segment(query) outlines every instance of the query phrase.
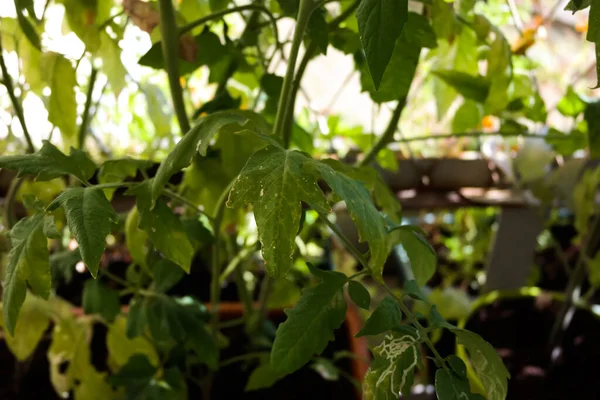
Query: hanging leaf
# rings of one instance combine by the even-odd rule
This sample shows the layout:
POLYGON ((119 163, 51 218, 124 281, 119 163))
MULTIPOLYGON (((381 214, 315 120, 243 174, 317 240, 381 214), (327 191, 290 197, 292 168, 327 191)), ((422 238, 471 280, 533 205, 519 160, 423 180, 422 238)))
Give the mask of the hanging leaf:
POLYGON ((437 257, 435 251, 419 231, 419 229, 411 226, 400 226, 392 228, 390 235, 390 240, 392 245, 401 244, 408 256, 413 274, 418 286, 424 286, 433 275, 437 265, 437 257))
POLYGON ((77 128, 76 120, 77 116, 77 106, 75 88, 77 84, 75 70, 70 61, 60 54, 52 52, 47 52, 42 54, 41 61, 41 65, 44 65, 43 72, 44 80, 51 90, 51 95, 46 105, 48 112, 48 120, 60 129, 63 139, 68 142, 75 139, 77 128))
POLYGON ((19 312, 25 300, 28 284, 34 294, 46 299, 49 297, 51 286, 49 256, 47 245, 47 240, 43 232, 44 213, 38 213, 30 217, 22 219, 10 230, 11 247, 4 280, 3 301, 4 325, 10 334, 14 336, 19 312))
MULTIPOLYGON (((44 312, 43 305, 39 304, 40 300, 34 296, 27 296, 20 311, 18 319, 14 331, 14 335, 5 330, 4 339, 11 353, 20 361, 26 361, 34 351, 42 338, 50 323, 50 317, 44 312)), ((0 325, 4 327, 4 318, 0 314, 0 325)))
POLYGON ((414 370, 420 363, 420 355, 418 347, 419 334, 414 334, 416 335, 395 333, 386 335, 382 343, 373 349, 374 359, 365 376, 363 384, 363 396, 365 400, 397 400, 400 393, 408 397, 414 378, 414 370))
MULTIPOLYGON (((469 355, 472 366, 486 391, 488 400, 504 400, 507 395, 507 380, 511 377, 502 360, 494 348, 477 334, 473 332, 461 329, 450 329, 457 337, 458 343, 464 345, 469 355)), ((437 375, 436 377, 436 388, 437 386, 437 375)))
POLYGON ((85 153, 77 149, 71 148, 71 152, 68 156, 63 154, 53 145, 48 141, 44 141, 41 149, 33 154, 6 156, 0 156, 0 168, 4 168, 18 171, 18 176, 33 175, 37 181, 47 181, 67 175, 72 175, 83 181, 87 181, 94 173, 96 169, 96 165, 89 159, 85 153))
POLYGON ((249 131, 264 135, 268 134, 268 129, 266 123, 261 117, 254 113, 240 110, 234 111, 224 111, 211 114, 201 119, 196 126, 191 129, 175 147, 169 154, 161 164, 156 174, 152 188, 152 197, 153 203, 158 197, 172 175, 191 164, 193 158, 198 154, 205 156, 207 149, 215 135, 224 127, 231 124, 236 124, 240 127, 236 132, 249 131))
POLYGON ((363 327, 355 336, 358 337, 370 335, 377 335, 392 330, 401 324, 402 320, 402 313, 399 306, 395 300, 389 297, 385 297, 372 313, 365 323, 363 327))
POLYGON ((268 388, 272 386, 285 375, 280 373, 272 367, 269 362, 260 365, 252 371, 245 388, 245 391, 250 391, 268 388))
POLYGON ((369 293, 367 289, 360 283, 356 281, 350 281, 348 285, 348 293, 353 302, 359 307, 368 311, 369 307, 371 298, 369 293))
POLYGON ((308 171, 308 165, 315 162, 305 154, 275 146, 269 146, 258 151, 250 158, 233 185, 227 203, 228 207, 240 207, 246 204, 252 204, 262 247, 262 253, 268 273, 275 278, 284 276, 291 267, 294 253, 296 249, 295 238, 298 231, 302 212, 302 201, 306 202, 314 209, 321 213, 327 213, 330 209, 323 194, 316 181, 315 174, 308 171))
POLYGON ((84 285, 82 297, 83 298, 82 302, 83 308, 86 314, 100 314, 106 321, 110 322, 114 320, 121 310, 121 306, 119 292, 106 286, 106 285, 99 280, 87 280, 84 285))
POLYGON ((153 209, 151 205, 151 189, 153 186, 153 180, 148 180, 143 183, 136 186, 130 189, 125 193, 128 195, 135 195, 137 207, 140 215, 139 228, 145 231, 155 247, 167 258, 181 267, 184 271, 189 273, 192 259, 194 255, 194 249, 180 219, 162 199, 157 200, 153 209))
POLYGON ((102 190, 92 187, 84 188, 77 187, 67 189, 56 198, 46 209, 50 212, 60 207, 63 207, 69 228, 78 243, 82 258, 92 276, 96 278, 100 261, 106 245, 105 239, 119 219, 102 190))
POLYGON ((590 156, 590 158, 594 159, 600 157, 600 101, 595 101, 588 104, 584 112, 584 118, 587 123, 588 129, 588 141, 590 156))
MULTIPOLYGON (((404 25, 408 18, 408 2, 405 0, 363 0, 359 5, 356 15, 362 44, 364 49, 371 76, 374 83, 374 89, 379 89, 382 79, 390 61, 396 45, 396 40, 400 37, 404 25)), ((395 73, 401 73, 395 69, 395 73)))
POLYGON ((320 354, 325 348, 328 342, 334 339, 333 331, 340 327, 345 318, 346 310, 346 305, 343 295, 343 287, 347 281, 346 275, 331 271, 320 271, 318 275, 321 281, 315 286, 303 290, 301 298, 293 308, 286 311, 287 318, 285 322, 279 325, 271 353, 271 366, 277 373, 288 374, 300 368, 309 361, 316 354, 320 354))

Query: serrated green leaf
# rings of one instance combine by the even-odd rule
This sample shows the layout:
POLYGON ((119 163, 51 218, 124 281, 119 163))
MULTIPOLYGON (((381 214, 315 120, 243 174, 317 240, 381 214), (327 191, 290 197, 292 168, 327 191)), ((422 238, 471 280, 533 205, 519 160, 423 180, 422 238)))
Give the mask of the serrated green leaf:
POLYGON ((272 367, 270 363, 266 363, 260 365, 252 371, 245 388, 245 391, 250 391, 268 388, 272 386, 285 375, 280 373, 272 367))
POLYGON ((316 164, 316 168, 333 192, 344 201, 352 219, 357 227, 359 235, 360 242, 368 242, 370 255, 369 261, 369 265, 372 271, 372 275, 375 279, 380 280, 384 264, 387 258, 389 251, 386 236, 385 223, 383 218, 374 205, 366 188, 362 183, 347 176, 337 171, 342 167, 331 168, 331 166, 340 162, 334 160, 330 160, 326 163, 320 162, 316 164))
POLYGON ((464 98, 474 100, 481 103, 485 102, 490 91, 490 84, 484 77, 471 75, 463 72, 448 70, 439 70, 431 72, 442 80, 447 84, 451 86, 459 92, 464 98))
POLYGON ((83 188, 76 187, 67 189, 56 198, 46 209, 50 212, 60 207, 64 209, 68 227, 78 243, 82 258, 94 279, 97 275, 99 264, 106 245, 105 239, 118 220, 118 217, 101 189, 97 189, 93 187, 83 188))
POLYGON ((413 274, 416 281, 419 286, 424 286, 433 275, 436 269, 437 263, 437 256, 434 250, 417 228, 409 226, 394 227, 390 234, 390 243, 393 245, 401 244, 408 256, 413 274))
POLYGON ((258 151, 250 158, 233 185, 227 203, 228 207, 239 207, 250 203, 253 207, 266 268, 269 274, 274 277, 284 276, 291 267, 294 253, 296 249, 295 238, 298 231, 302 209, 301 201, 308 203, 311 207, 321 213, 326 213, 330 210, 324 195, 317 183, 315 174, 308 170, 314 161, 306 154, 273 146, 269 146, 258 151))
POLYGON ((41 64, 45 66, 42 70, 44 74, 44 80, 51 90, 51 94, 47 105, 48 113, 48 120, 60 129, 63 139, 67 142, 74 140, 77 132, 77 126, 76 122, 77 114, 77 106, 75 88, 77 85, 75 69, 69 60, 57 53, 51 52, 42 53, 41 64))
MULTIPOLYGON (((20 361, 24 361, 29 358, 42 338, 50 323, 50 318, 39 305, 40 300, 34 296, 27 296, 20 311, 19 315, 13 335, 6 331, 4 337, 5 342, 12 354, 20 361)), ((3 316, 0 314, 0 325, 4 326, 3 316)))
POLYGON ((203 156, 206 156, 206 151, 213 137, 224 127, 231 124, 236 124, 240 126, 235 132, 249 131, 264 135, 268 134, 268 129, 266 124, 262 118, 254 113, 246 111, 237 110, 235 111, 222 111, 211 114, 199 120, 198 124, 190 130, 169 154, 161 164, 156 174, 152 188, 152 200, 154 201, 158 198, 169 179, 173 174, 190 165, 193 159, 198 153, 203 156))
POLYGON ((120 299, 118 291, 115 290, 108 287, 99 280, 89 280, 89 278, 84 285, 82 297, 82 302, 83 308, 86 314, 100 314, 105 320, 110 322, 114 320, 116 316, 120 313, 121 309, 120 299))
POLYGON ((507 395, 507 380, 511 377, 502 360, 493 346, 487 342, 477 334, 473 332, 461 329, 454 329, 450 330, 457 336, 458 343, 464 345, 469 355, 472 366, 486 391, 488 400, 504 400, 507 395))
POLYGON ((422 292, 420 288, 415 280, 406 280, 404 283, 403 291, 409 296, 414 299, 424 301, 422 302, 427 302, 427 300, 425 296, 422 292))
POLYGON ((362 0, 358 8, 356 14, 361 40, 366 56, 371 76, 373 80, 375 89, 379 89, 379 87, 396 45, 396 41, 400 36, 408 17, 408 1, 404 0, 362 0))
POLYGON ((148 180, 143 183, 128 190, 125 194, 135 195, 137 207, 140 215, 139 224, 139 228, 145 231, 156 248, 163 253, 165 257, 178 265, 185 271, 189 273, 192 259, 194 255, 194 249, 180 219, 162 199, 157 200, 153 209, 151 205, 151 198, 150 193, 153 186, 153 180, 148 180))
POLYGON ((47 245, 47 240, 43 232, 43 213, 39 213, 21 220, 10 230, 11 248, 9 253, 4 280, 3 301, 4 325, 10 334, 14 335, 19 312, 25 300, 28 284, 35 294, 46 299, 49 297, 51 286, 49 256, 47 245))
POLYGON ((166 292, 178 282, 184 275, 184 271, 176 264, 166 259, 162 259, 152 264, 151 269, 154 276, 155 286, 155 290, 161 292, 166 292))
POLYGON ((397 326, 401 325, 402 319, 402 312, 399 306, 395 300, 389 297, 385 297, 366 321, 364 327, 354 336, 359 337, 369 335, 377 335, 387 331, 393 330, 397 326))
POLYGON ((96 169, 96 165, 90 160, 83 151, 72 148, 68 156, 64 154, 48 141, 44 141, 42 148, 34 154, 7 156, 0 156, 0 168, 4 168, 18 171, 18 176, 33 175, 37 181, 48 181, 66 175, 73 175, 83 181, 87 181, 94 173, 96 169))
POLYGON ((580 114, 585 111, 586 104, 583 100, 574 90, 572 86, 569 86, 565 95, 559 102, 556 107, 559 112, 564 115, 574 117, 580 114))
POLYGON ((328 342, 334 338, 334 330, 340 327, 345 318, 346 306, 342 290, 347 280, 344 274, 331 271, 324 271, 320 275, 321 281, 315 286, 303 290, 301 298, 293 308, 285 311, 288 319, 278 327, 271 354, 271 367, 279 373, 288 374, 300 368, 305 364, 316 354, 320 354, 325 348, 328 342))
POLYGON ((420 363, 419 350, 417 346, 419 337, 407 334, 390 334, 386 336, 381 344, 373 349, 374 359, 365 376, 363 384, 363 398, 366 400, 397 400, 400 392, 406 395, 410 393, 405 393, 412 385, 414 370, 420 363))
POLYGON ((445 369, 437 369, 435 376, 435 386, 437 398, 439 400, 484 400, 484 397, 478 394, 471 393, 469 382, 466 378, 461 378, 450 371, 445 369))
POLYGON ((351 299, 358 307, 368 310, 369 308, 371 298, 369 293, 367 289, 360 283, 355 281, 350 281, 348 285, 348 293, 351 299))

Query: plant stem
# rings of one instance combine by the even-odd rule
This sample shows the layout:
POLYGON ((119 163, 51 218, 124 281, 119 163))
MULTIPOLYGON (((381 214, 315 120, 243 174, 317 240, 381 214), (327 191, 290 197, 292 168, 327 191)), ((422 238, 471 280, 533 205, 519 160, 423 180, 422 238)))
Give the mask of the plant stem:
POLYGON ((241 261, 245 260, 249 255, 256 250, 256 246, 252 245, 254 246, 244 248, 238 252, 238 253, 229 263, 221 274, 219 278, 220 284, 224 284, 229 275, 237 268, 241 261))
POLYGON ((162 50, 169 82, 170 89, 174 108, 182 135, 185 135, 190 129, 189 121, 186 113, 180 81, 179 66, 179 35, 176 24, 172 1, 170 0, 159 0, 160 20, 160 29, 162 37, 162 50))
POLYGON ((165 188, 162 191, 162 193, 169 197, 170 197, 193 209, 198 213, 204 215, 212 222, 214 221, 213 217, 209 215, 192 201, 186 198, 171 190, 165 188))
POLYGON ((454 138, 464 138, 471 137, 475 138, 497 136, 495 135, 506 137, 522 137, 542 139, 565 140, 570 140, 569 135, 547 135, 524 132, 507 132, 498 131, 494 132, 470 132, 454 133, 442 135, 422 135, 396 140, 396 143, 407 143, 419 141, 424 141, 432 139, 434 140, 438 140, 454 138))
POLYGON ((403 110, 406 105, 406 96, 402 96, 398 101, 396 107, 393 112, 387 127, 383 134, 365 156, 359 163, 359 166, 364 166, 369 164, 374 161, 378 153, 389 143, 393 141, 393 136, 397 129, 398 124, 403 110))
POLYGON ((24 181, 23 177, 13 179, 10 185, 5 199, 6 201, 4 211, 4 222, 8 230, 12 228, 16 222, 16 216, 13 209, 18 191, 24 181))
POLYGON ((101 274, 106 276, 110 279, 117 283, 118 283, 126 288, 132 288, 132 284, 131 284, 125 280, 114 274, 107 269, 105 268, 104 268, 99 270, 101 274))
POLYGON ((213 244, 212 257, 211 280, 210 300, 212 309, 211 324, 213 339, 216 343, 218 342, 219 322, 218 306, 220 299, 220 295, 221 287, 219 279, 220 275, 220 264, 221 264, 219 251, 220 241, 220 231, 225 208, 228 195, 236 179, 229 183, 220 196, 215 207, 215 216, 213 222, 213 231, 215 236, 215 240, 213 244))
POLYGON ((82 120, 79 129, 79 133, 78 137, 79 141, 78 145, 79 149, 84 149, 85 137, 88 131, 88 126, 90 122, 90 115, 92 100, 92 96, 97 77, 98 71, 96 68, 92 67, 88 88, 86 96, 86 100, 84 110, 82 116, 82 120))
POLYGON ((207 15, 185 25, 179 28, 179 33, 180 35, 208 22, 219 19, 226 15, 241 12, 248 10, 253 10, 264 13, 269 19, 273 27, 274 35, 276 39, 279 37, 278 32, 277 21, 274 16, 269 10, 269 9, 262 5, 252 4, 234 7, 223 10, 207 15))
POLYGON ((35 149, 29 132, 26 125, 23 110, 20 103, 16 97, 14 91, 15 89, 7 68, 3 54, 2 42, 2 38, 0 33, 0 69, 2 73, 3 83, 6 88, 12 105, 17 115, 17 117, 21 125, 27 144, 28 149, 26 150, 30 153, 34 153, 35 149))
POLYGON ((348 251, 350 251, 357 260, 370 272, 370 267, 368 266, 368 262, 364 256, 360 252, 342 233, 337 226, 337 225, 332 222, 324 215, 319 215, 326 224, 336 235, 342 242, 348 251))
POLYGON ((223 367, 234 363, 250 360, 257 358, 267 357, 271 353, 267 352, 254 352, 252 353, 248 353, 233 357, 223 361, 219 363, 219 367, 223 367))
POLYGON ((235 269, 235 280, 239 297, 244 307, 244 318, 252 314, 253 308, 252 303, 252 299, 246 285, 244 278, 244 271, 243 264, 238 263, 238 265, 235 269))
POLYGON ((310 16, 314 10, 315 0, 300 0, 299 8, 296 25, 294 31, 293 39, 286 72, 279 100, 277 112, 275 119, 273 134, 276 136, 279 135, 284 139, 284 147, 289 147, 289 137, 284 137, 283 126, 284 128, 284 119, 287 112, 294 112, 288 108, 294 103, 291 98, 292 90, 291 92, 295 69, 299 51, 310 16))

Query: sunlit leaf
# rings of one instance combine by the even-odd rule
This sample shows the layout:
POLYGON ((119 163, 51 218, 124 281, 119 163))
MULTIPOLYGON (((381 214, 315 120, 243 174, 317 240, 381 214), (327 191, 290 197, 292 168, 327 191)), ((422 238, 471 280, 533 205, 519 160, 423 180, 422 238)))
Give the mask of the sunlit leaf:
MULTIPOLYGON (((19 315, 13 335, 6 331, 4 339, 9 349, 18 361, 24 361, 30 357, 38 345, 50 323, 50 319, 38 303, 40 300, 34 296, 27 296, 20 311, 19 315)), ((3 316, 0 315, 1 325, 4 326, 3 316)))

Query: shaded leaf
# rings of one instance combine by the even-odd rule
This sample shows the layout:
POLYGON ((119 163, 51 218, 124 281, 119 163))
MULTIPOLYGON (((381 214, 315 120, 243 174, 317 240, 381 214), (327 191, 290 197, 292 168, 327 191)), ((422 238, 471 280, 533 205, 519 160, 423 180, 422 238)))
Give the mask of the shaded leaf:
POLYGON ((245 388, 245 391, 250 391, 268 388, 272 386, 285 375, 279 372, 271 366, 269 362, 260 365, 252 371, 245 388))
POLYGON ((166 259, 160 259, 152 265, 151 269, 154 276, 155 290, 161 292, 166 292, 178 282, 179 282, 184 275, 184 271, 176 264, 166 259))
POLYGON ((83 288, 82 301, 83 308, 86 314, 100 314, 105 320, 110 322, 114 320, 116 316, 120 313, 121 309, 120 299, 118 291, 115 290, 108 287, 99 280, 87 280, 85 283, 83 288))
MULTIPOLYGON (((149 160, 144 160, 128 158, 123 158, 121 159, 114 159, 105 161, 100 167, 98 173, 98 182, 102 184, 107 183, 119 183, 125 181, 126 178, 136 176, 138 170, 144 171, 151 167, 153 163, 149 160)), ((110 199, 116 189, 109 188, 111 189, 104 189, 107 196, 110 199)))
POLYGON ((10 335, 14 335, 19 312, 26 298, 27 286, 31 287, 33 293, 46 299, 49 297, 51 286, 48 245, 47 240, 43 232, 44 213, 38 213, 30 217, 22 219, 10 230, 11 249, 8 255, 8 262, 4 279, 3 301, 4 325, 10 335))
POLYGON ((308 362, 316 354, 320 354, 325 348, 328 342, 334 338, 334 330, 340 327, 345 318, 346 306, 342 290, 347 280, 345 275, 337 272, 329 271, 324 271, 318 274, 321 280, 317 285, 303 290, 301 298, 293 308, 286 311, 287 318, 285 322, 279 325, 271 353, 271 367, 279 373, 288 374, 298 369, 308 362))
POLYGON ((431 246, 418 230, 420 229, 410 226, 399 226, 391 229, 390 236, 391 245, 401 244, 408 256, 413 274, 418 286, 424 286, 433 275, 437 265, 437 256, 434 250, 431 246))
POLYGON ((73 175, 83 181, 87 181, 94 173, 96 169, 96 165, 89 159, 85 153, 78 149, 71 148, 71 152, 67 157, 48 141, 44 141, 42 148, 34 154, 7 156, 0 156, 0 168, 4 168, 18 171, 18 176, 33 175, 39 181, 48 181, 66 175, 73 175))
POLYGON ((594 159, 600 157, 600 101, 596 101, 588 104, 585 110, 584 114, 584 118, 587 123, 588 129, 588 144, 589 146, 590 158, 594 159))
POLYGON ((471 393, 468 380, 464 377, 460 377, 448 370, 440 368, 436 371, 435 378, 435 387, 438 400, 484 400, 485 398, 478 394, 471 393))
POLYGON ((389 297, 385 297, 372 313, 365 323, 364 327, 354 336, 359 337, 369 335, 377 335, 392 330, 401 324, 402 318, 402 313, 400 308, 396 301, 389 297))
POLYGON ((407 280, 404 282, 404 286, 403 288, 405 293, 409 296, 414 299, 424 301, 422 302, 427 302, 427 300, 425 296, 422 292, 420 288, 415 280, 407 280))
POLYGON ((350 281, 348 285, 348 293, 353 302, 359 307, 368 310, 369 308, 371 298, 369 293, 367 289, 360 283, 356 281, 350 281))
POLYGON ((47 207, 47 211, 52 211, 60 207, 64 209, 65 214, 70 231, 77 241, 83 260, 91 274, 95 279, 100 261, 106 245, 105 238, 111 231, 117 221, 118 217, 101 189, 92 187, 84 188, 76 187, 67 189, 62 193, 47 207))
POLYGON ((362 0, 358 8, 356 15, 362 44, 365 52, 371 76, 373 80, 375 89, 379 89, 382 79, 390 61, 397 40, 400 36, 408 17, 408 2, 405 0, 362 0))
POLYGON ((326 54, 329 43, 329 30, 326 19, 327 12, 322 6, 313 11, 309 19, 306 31, 306 35, 309 41, 315 43, 319 53, 326 54))
POLYGON ((471 75, 463 72, 448 70, 431 71, 436 76, 455 89, 464 97, 482 103, 486 100, 490 91, 490 84, 484 77, 471 75))

